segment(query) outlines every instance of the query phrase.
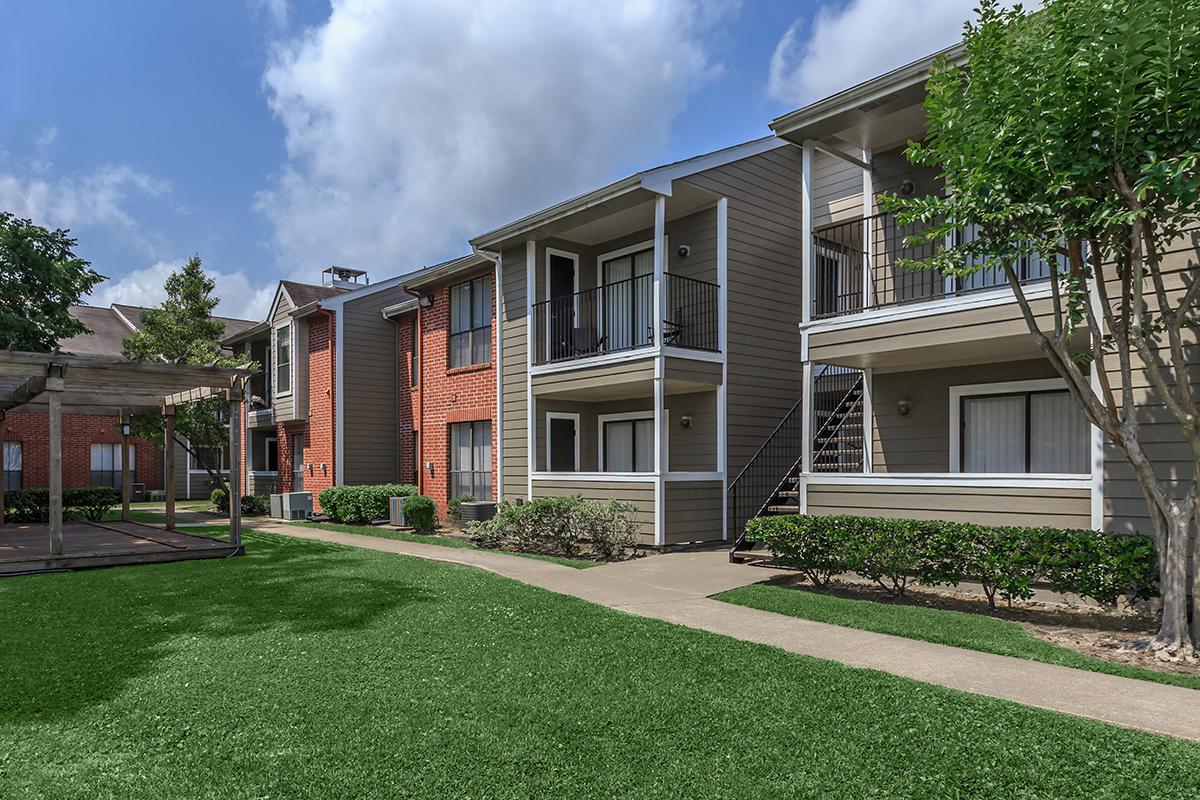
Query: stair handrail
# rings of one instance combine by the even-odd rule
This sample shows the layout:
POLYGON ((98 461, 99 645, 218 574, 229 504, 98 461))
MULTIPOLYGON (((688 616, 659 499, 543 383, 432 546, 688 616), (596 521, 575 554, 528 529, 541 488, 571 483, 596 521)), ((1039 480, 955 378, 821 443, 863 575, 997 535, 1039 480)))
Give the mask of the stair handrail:
MULTIPOLYGON (((833 430, 829 432, 826 442, 812 455, 813 465, 810 465, 810 471, 815 465, 817 458, 821 456, 845 423, 849 414, 856 406, 860 406, 863 399, 861 395, 843 412, 841 418, 833 430)), ((860 376, 836 405, 832 416, 837 414, 837 410, 842 408, 850 398, 853 393, 863 387, 864 377, 860 376)), ((820 438, 827 426, 828 420, 824 426, 818 431, 814 438, 820 438)))

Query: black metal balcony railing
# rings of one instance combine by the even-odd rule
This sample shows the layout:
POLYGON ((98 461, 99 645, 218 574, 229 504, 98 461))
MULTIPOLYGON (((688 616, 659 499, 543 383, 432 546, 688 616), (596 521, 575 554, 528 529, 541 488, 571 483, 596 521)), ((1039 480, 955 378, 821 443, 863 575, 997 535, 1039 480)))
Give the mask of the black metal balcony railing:
MULTIPOLYGON (((901 261, 922 261, 930 258, 945 247, 937 242, 915 246, 905 245, 906 238, 919 233, 925 228, 918 224, 900 225, 890 213, 883 213, 823 227, 813 232, 814 266, 812 303, 814 318, 824 318, 859 312, 868 307, 882 307, 943 298, 1008 285, 1002 267, 987 267, 965 278, 947 278, 936 270, 905 269, 900 266, 901 261)), ((1044 257, 1021 258, 1016 270, 1022 283, 1049 279, 1049 264, 1044 257)), ((974 229, 965 226, 956 233, 960 244, 976 234, 974 229)))
POLYGON ((676 347, 713 351, 719 349, 718 328, 719 285, 701 280, 669 274, 665 276, 667 318, 655 325, 653 275, 642 275, 536 303, 533 307, 534 335, 534 364, 545 364, 654 346, 656 330, 662 330, 663 343, 676 347))

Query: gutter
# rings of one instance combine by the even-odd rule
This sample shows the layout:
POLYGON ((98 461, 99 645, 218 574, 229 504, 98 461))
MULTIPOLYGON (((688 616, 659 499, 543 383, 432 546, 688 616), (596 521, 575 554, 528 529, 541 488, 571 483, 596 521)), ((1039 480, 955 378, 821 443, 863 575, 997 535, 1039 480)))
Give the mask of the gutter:
POLYGON ((472 249, 477 256, 492 261, 495 265, 493 282, 494 304, 493 334, 495 338, 494 357, 495 385, 495 406, 496 421, 493 427, 493 447, 496 470, 493 483, 496 502, 502 501, 504 489, 503 470, 504 440, 503 378, 504 363, 503 358, 503 339, 501 306, 502 257, 499 252, 485 250, 473 244, 472 249))

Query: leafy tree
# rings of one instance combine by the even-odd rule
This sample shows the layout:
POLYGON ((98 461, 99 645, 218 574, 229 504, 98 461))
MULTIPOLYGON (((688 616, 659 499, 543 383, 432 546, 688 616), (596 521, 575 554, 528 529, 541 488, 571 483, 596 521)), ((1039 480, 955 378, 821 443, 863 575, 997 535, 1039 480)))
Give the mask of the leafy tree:
MULTIPOLYGON (((123 348, 124 357, 136 360, 222 366, 239 366, 238 360, 223 354, 220 343, 225 325, 211 316, 220 300, 212 295, 216 283, 204 273, 199 256, 192 256, 181 269, 171 274, 165 283, 166 298, 159 307, 145 310, 141 316, 142 328, 126 339, 123 348)), ((224 398, 208 398, 176 408, 175 442, 190 453, 215 486, 226 488, 225 478, 221 475, 220 451, 228 443, 228 430, 225 421, 230 406, 224 398)), ((133 422, 136 434, 151 441, 162 442, 164 433, 163 418, 157 412, 135 415, 133 422)))
POLYGON ((0 210, 0 349, 42 352, 55 350, 61 340, 90 331, 69 314, 69 309, 104 278, 73 252, 77 242, 66 230, 58 229, 52 231, 0 210))
MULTIPOLYGON (((909 241, 939 245, 958 228, 969 226, 979 234, 940 251, 933 264, 946 275, 965 276, 985 268, 1002 267, 1037 345, 1063 378, 1086 415, 1129 460, 1150 510, 1159 554, 1164 609, 1161 626, 1150 645, 1164 656, 1189 657, 1200 640, 1200 608, 1194 608, 1190 637, 1187 623, 1188 539, 1200 515, 1200 417, 1193 385, 1200 286, 1193 234, 1200 212, 1200 0, 1049 0, 1039 12, 1002 9, 995 0, 982 0, 977 20, 965 26, 965 60, 937 63, 927 87, 927 138, 906 151, 914 163, 938 167, 948 189, 945 198, 884 198, 883 206, 897 213, 901 223, 926 227, 909 241), (1152 413, 1158 422, 1174 423, 1192 458, 1191 476, 1157 460, 1142 427, 1152 413), (1051 296, 1048 312, 1038 312, 1018 279, 1017 263, 1049 254, 1051 296)), ((1193 603, 1200 603, 1200 574, 1192 574, 1193 603)), ((1200 537, 1194 559, 1200 565, 1200 537)))

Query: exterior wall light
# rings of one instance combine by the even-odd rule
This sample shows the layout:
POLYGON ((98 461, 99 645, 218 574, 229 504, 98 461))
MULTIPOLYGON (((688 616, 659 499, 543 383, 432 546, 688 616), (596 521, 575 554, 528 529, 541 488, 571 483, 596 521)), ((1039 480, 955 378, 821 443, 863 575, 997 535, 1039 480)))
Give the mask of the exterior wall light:
POLYGON ((689 415, 685 415, 680 418, 680 426, 686 429, 692 427, 692 417, 689 415))
POLYGON ((903 399, 898 402, 898 414, 901 416, 907 416, 911 413, 912 405, 911 400, 903 399))

